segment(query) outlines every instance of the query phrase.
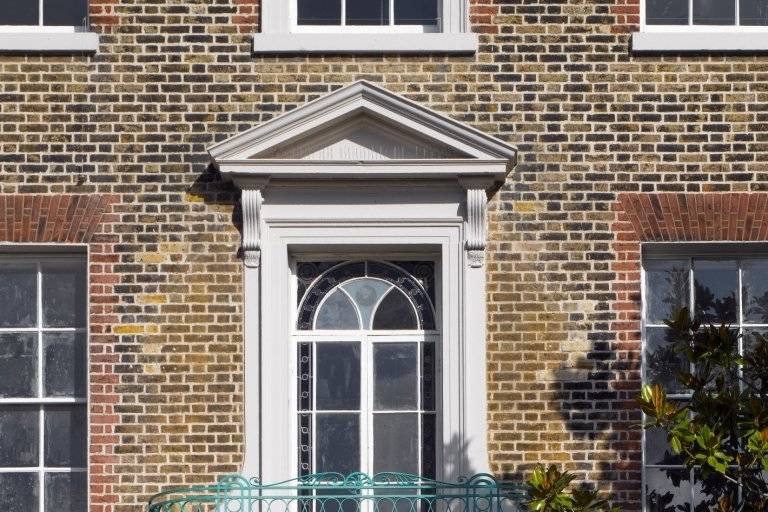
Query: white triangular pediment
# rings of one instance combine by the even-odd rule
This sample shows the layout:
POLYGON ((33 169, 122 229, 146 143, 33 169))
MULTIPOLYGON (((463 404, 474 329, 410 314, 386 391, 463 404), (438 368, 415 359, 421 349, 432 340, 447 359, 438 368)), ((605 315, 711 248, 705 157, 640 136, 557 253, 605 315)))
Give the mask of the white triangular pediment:
POLYGON ((409 130, 405 131, 387 123, 372 119, 362 113, 354 119, 338 123, 334 126, 327 127, 320 132, 293 139, 249 157, 255 159, 305 160, 362 161, 425 159, 445 159, 468 158, 467 154, 459 151, 443 143, 429 139, 409 130))
POLYGON ((365 81, 358 81, 217 144, 208 150, 216 164, 231 162, 296 161, 374 162, 392 160, 440 160, 513 161, 516 153, 515 148, 478 130, 365 81))

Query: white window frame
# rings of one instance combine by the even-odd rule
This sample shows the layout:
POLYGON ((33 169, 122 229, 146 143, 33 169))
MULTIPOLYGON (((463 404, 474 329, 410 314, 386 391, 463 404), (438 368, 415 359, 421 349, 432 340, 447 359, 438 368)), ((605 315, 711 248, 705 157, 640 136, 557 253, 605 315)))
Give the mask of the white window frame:
MULTIPOLYGON (((440 26, 418 25, 394 25, 392 15, 390 25, 380 26, 308 25, 302 26, 297 25, 296 0, 262 0, 261 33, 254 34, 253 53, 382 53, 386 52, 407 53, 472 53, 477 50, 478 40, 476 35, 470 32, 469 27, 467 0, 438 0, 440 26)), ((394 9, 391 2, 390 10, 394 9)))
POLYGON ((689 0, 688 25, 651 25, 646 22, 646 0, 640 0, 640 31, 632 34, 632 50, 639 53, 721 51, 726 52, 753 52, 768 51, 768 26, 739 26, 739 0, 735 0, 735 25, 693 25, 693 0, 689 0))
POLYGON ((295 333, 295 293, 292 286, 292 260, 296 251, 317 253, 332 245, 340 255, 375 254, 381 259, 392 258, 392 246, 400 253, 419 254, 439 254, 442 286, 438 290, 442 313, 436 316, 441 334, 438 352, 437 412, 440 417, 438 438, 446 440, 437 447, 437 479, 454 480, 467 473, 487 470, 486 423, 484 396, 484 354, 481 350, 464 348, 467 338, 474 337, 484 319, 483 282, 466 289, 466 272, 472 272, 475 279, 481 279, 482 268, 467 269, 466 257, 461 242, 463 235, 463 218, 440 221, 365 222, 266 221, 264 226, 261 267, 245 267, 245 310, 255 311, 260 277, 262 294, 271 298, 261 304, 261 326, 252 315, 246 315, 245 338, 246 390, 245 421, 248 432, 244 468, 246 475, 261 475, 263 481, 279 481, 297 477, 296 404, 296 362, 295 344, 290 341, 295 333), (270 384, 268 389, 261 389, 261 382, 270 384), (250 369, 260 367, 261 375, 250 369), (258 445, 249 440, 258 436, 258 445), (260 342, 256 337, 260 326, 260 342), (261 422, 261 414, 269 418, 261 422), (469 314, 461 312, 470 308, 469 314), (253 430, 260 424, 260 431, 253 430))
MULTIPOLYGON (((35 264, 37 277, 36 286, 37 298, 36 309, 36 326, 27 328, 12 327, 8 328, 0 328, 0 332, 37 332, 37 388, 39 396, 35 398, 0 398, 0 405, 39 405, 38 418, 38 467, 0 467, 0 473, 34 473, 38 475, 38 512, 45 512, 45 473, 87 473, 86 503, 90 509, 90 480, 87 467, 46 467, 44 463, 45 450, 44 405, 61 405, 84 404, 86 408, 86 464, 90 464, 90 445, 91 441, 89 405, 90 401, 90 373, 87 368, 90 357, 90 320, 88 312, 90 308, 90 294, 86 293, 85 316, 85 326, 73 328, 48 328, 42 326, 42 276, 41 267, 44 262, 81 262, 86 264, 86 288, 90 280, 90 272, 87 265, 88 259, 87 246, 73 246, 82 248, 84 252, 57 254, 57 250, 47 254, 43 252, 25 252, 23 246, 14 246, 10 252, 0 252, 0 264, 9 263, 35 264), (43 333, 62 332, 84 333, 86 346, 84 367, 86 396, 73 398, 43 396, 44 383, 43 364, 44 354, 43 333)), ((42 246, 44 251, 46 246, 42 246)))
POLYGON ((99 42, 98 35, 89 31, 87 25, 79 26, 58 26, 44 25, 44 0, 39 0, 39 17, 37 25, 6 25, 0 24, 0 51, 13 53, 32 52, 70 53, 81 52, 90 53, 97 51, 99 42))
MULTIPOLYGON (((768 244, 761 242, 688 242, 684 243, 643 243, 641 253, 641 381, 646 383, 646 360, 647 328, 664 327, 664 325, 647 323, 646 300, 647 289, 646 272, 646 262, 657 260, 689 260, 689 287, 688 308, 695 307, 693 259, 706 260, 731 260, 768 259, 768 244)), ((642 463, 641 494, 642 510, 647 510, 646 482, 646 469, 660 469, 671 468, 685 470, 685 465, 647 464, 646 459, 646 430, 643 428, 641 441, 642 463)), ((768 324, 756 324, 743 322, 743 291, 742 270, 740 262, 738 268, 738 295, 737 324, 741 335, 744 329, 767 329, 768 324)), ((694 469, 690 469, 691 503, 695 502, 694 469)), ((669 398, 673 400, 683 400, 690 398, 690 394, 682 393, 669 393, 669 398)), ((739 354, 744 352, 744 338, 740 337, 738 343, 739 354)), ((646 417, 644 413, 641 420, 645 423, 646 417)))
MULTIPOLYGON (((393 330, 389 331, 365 329, 353 330, 298 330, 296 326, 299 308, 295 306, 292 321, 292 358, 294 362, 292 375, 294 386, 291 397, 293 410, 296 417, 301 413, 297 403, 297 348, 300 343, 309 343, 316 346, 325 342, 360 342, 361 352, 361 404, 359 410, 350 412, 359 414, 362 435, 360 439, 361 461, 361 471, 373 474, 374 454, 374 445, 372 416, 376 414, 399 413, 417 414, 419 419, 418 425, 419 437, 418 472, 423 467, 422 432, 422 414, 434 414, 436 419, 435 468, 442 467, 442 454, 438 447, 442 444, 441 429, 441 411, 439 405, 442 400, 442 386, 439 351, 441 347, 440 318, 440 296, 442 288, 441 266, 439 258, 422 252, 400 254, 384 251, 367 254, 359 253, 330 257, 303 254, 298 258, 290 258, 290 284, 292 292, 292 304, 296 305, 298 301, 297 292, 296 264, 301 261, 352 260, 404 261, 408 260, 431 261, 435 264, 435 292, 436 304, 433 304, 436 328, 432 330, 393 330), (373 363, 372 346, 376 343, 416 343, 418 347, 417 367, 418 375, 418 409, 376 412, 373 407, 373 363), (435 343, 435 411, 427 411, 423 409, 421 388, 423 343, 435 343)), ((316 432, 315 422, 316 414, 324 412, 312 407, 312 432, 316 432)), ((330 290, 318 305, 318 310, 338 286, 330 290)), ((293 460, 298 461, 298 443, 294 442, 293 460)), ((317 472, 317 463, 313 460, 313 472, 317 472)), ((316 393, 316 387, 313 383, 311 392, 316 393)), ((313 366, 318 359, 313 356, 313 366)))

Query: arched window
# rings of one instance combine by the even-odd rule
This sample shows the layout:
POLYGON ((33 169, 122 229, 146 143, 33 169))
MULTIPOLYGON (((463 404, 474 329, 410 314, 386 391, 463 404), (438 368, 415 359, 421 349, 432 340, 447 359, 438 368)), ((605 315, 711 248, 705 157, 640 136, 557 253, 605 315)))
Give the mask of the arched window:
POLYGON ((434 295, 434 264, 430 262, 407 262, 397 263, 374 261, 315 263, 307 262, 299 264, 298 268, 300 304, 297 325, 298 330, 435 330, 435 320, 433 307, 434 295))
POLYGON ((434 477, 437 440, 436 387, 436 348, 439 338, 436 328, 434 303, 435 289, 435 263, 431 262, 348 261, 344 262, 301 262, 297 264, 298 305, 295 338, 297 346, 298 475, 320 472, 365 472, 398 471, 434 477))

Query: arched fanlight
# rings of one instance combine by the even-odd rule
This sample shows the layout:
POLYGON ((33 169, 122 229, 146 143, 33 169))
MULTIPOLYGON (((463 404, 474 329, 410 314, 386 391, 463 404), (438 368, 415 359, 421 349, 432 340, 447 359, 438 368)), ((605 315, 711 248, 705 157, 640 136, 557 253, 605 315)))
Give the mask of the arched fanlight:
POLYGON ((417 278, 395 264, 376 261, 357 261, 341 263, 326 270, 315 278, 304 294, 299 307, 297 326, 299 330, 435 330, 434 310, 429 296, 417 278))

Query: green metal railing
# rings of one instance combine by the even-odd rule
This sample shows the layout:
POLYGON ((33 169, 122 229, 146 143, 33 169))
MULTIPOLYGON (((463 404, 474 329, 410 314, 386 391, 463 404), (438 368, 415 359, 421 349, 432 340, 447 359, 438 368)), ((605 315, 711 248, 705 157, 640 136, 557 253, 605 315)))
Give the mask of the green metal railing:
POLYGON ((525 493, 521 486, 504 484, 487 474, 479 474, 455 483, 445 483, 408 474, 390 472, 371 476, 361 473, 346 475, 335 473, 316 474, 274 484, 263 484, 257 479, 248 479, 237 475, 223 477, 216 485, 169 489, 150 498, 148 512, 520 512, 524 507, 525 493))

